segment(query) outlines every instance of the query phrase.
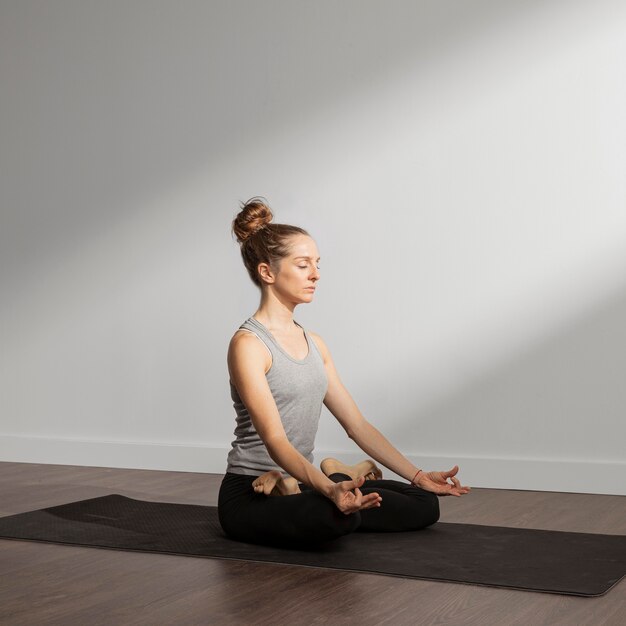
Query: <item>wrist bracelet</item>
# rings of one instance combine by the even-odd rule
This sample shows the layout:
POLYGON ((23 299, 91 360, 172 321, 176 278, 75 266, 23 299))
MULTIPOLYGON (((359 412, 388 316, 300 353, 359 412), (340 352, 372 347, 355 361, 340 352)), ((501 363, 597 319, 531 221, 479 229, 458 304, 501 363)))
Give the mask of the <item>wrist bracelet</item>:
POLYGON ((419 473, 423 471, 420 469, 415 475, 412 481, 411 482, 414 486, 418 486, 415 484, 415 480, 419 473))

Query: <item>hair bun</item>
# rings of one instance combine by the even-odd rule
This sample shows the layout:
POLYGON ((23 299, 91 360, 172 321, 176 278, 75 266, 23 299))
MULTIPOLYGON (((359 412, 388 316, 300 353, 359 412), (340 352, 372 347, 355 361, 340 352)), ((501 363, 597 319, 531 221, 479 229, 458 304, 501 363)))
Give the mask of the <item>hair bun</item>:
POLYGON ((273 220, 273 214, 265 199, 259 196, 255 196, 243 204, 240 211, 232 223, 232 230, 240 244, 244 243, 247 239, 267 226, 273 220))

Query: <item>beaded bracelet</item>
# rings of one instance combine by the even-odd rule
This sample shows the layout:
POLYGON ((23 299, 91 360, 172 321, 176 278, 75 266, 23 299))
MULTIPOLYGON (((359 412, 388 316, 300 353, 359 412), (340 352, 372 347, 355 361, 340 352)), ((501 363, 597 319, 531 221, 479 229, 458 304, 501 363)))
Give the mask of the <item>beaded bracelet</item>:
POLYGON ((423 471, 423 470, 420 469, 415 475, 412 481, 410 482, 415 486, 417 486, 417 484, 415 484, 415 479, 419 473, 423 471))

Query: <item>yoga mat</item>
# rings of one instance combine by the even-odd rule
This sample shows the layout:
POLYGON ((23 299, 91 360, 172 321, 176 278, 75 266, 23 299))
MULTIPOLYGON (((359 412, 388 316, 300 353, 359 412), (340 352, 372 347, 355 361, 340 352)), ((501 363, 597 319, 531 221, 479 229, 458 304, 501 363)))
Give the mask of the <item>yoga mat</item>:
POLYGON ((124 550, 169 553, 178 555, 279 563, 432 580, 581 596, 602 596, 626 574, 626 536, 568 532, 440 522, 419 531, 381 533, 355 532, 314 547, 270 547, 231 540, 224 533, 218 521, 217 507, 200 505, 144 501, 117 494, 74 502, 0 518, 0 538, 39 541, 124 550))

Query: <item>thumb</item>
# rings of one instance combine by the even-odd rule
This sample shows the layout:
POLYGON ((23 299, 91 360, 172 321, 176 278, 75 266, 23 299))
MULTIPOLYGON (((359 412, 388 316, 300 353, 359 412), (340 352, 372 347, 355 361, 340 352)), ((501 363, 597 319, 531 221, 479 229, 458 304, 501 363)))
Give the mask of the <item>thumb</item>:
POLYGON ((364 476, 358 476, 357 478, 352 481, 354 488, 357 488, 361 486, 364 482, 364 476))
POLYGON ((447 477, 448 476, 452 476, 455 475, 458 471, 459 469, 458 465, 455 465, 450 471, 446 472, 447 477))

